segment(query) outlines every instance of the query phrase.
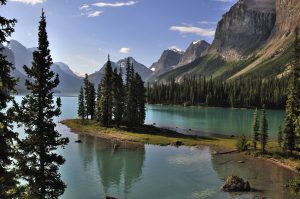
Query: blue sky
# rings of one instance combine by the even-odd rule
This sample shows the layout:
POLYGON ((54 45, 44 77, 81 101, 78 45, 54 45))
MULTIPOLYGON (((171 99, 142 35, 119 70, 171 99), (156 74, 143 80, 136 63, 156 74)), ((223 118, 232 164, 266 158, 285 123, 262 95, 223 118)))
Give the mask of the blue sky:
POLYGON ((108 52, 114 62, 129 55, 133 57, 138 61, 149 67, 152 63, 158 59, 162 51, 173 46, 185 50, 192 41, 203 39, 211 43, 213 39, 215 30, 217 23, 225 12, 237 1, 235 0, 85 0, 8 0, 8 4, 0 9, 1 15, 11 18, 13 17, 17 19, 16 31, 11 38, 17 40, 27 47, 37 46, 37 31, 42 7, 45 10, 48 24, 47 28, 52 56, 55 62, 61 61, 66 63, 76 72, 82 74, 87 73, 91 73, 99 69, 106 62, 108 52))

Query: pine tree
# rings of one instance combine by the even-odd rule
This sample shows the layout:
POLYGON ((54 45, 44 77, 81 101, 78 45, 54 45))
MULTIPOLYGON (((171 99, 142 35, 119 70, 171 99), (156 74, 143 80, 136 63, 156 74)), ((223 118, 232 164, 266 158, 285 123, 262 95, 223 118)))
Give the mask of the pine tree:
POLYGON ((89 119, 89 112, 91 108, 88 100, 90 97, 90 83, 88 79, 88 74, 85 74, 85 77, 83 83, 84 81, 84 93, 85 105, 86 115, 86 119, 89 119))
POLYGON ((26 83, 27 88, 30 93, 23 98, 19 115, 24 126, 26 138, 20 142, 20 155, 18 161, 21 172, 21 175, 28 184, 28 192, 29 198, 38 198, 40 199, 49 198, 53 199, 58 198, 64 193, 66 186, 60 178, 60 174, 58 172, 59 166, 65 162, 63 156, 56 154, 55 151, 60 147, 64 147, 68 142, 68 138, 63 138, 55 128, 56 124, 54 123, 53 119, 61 114, 60 108, 61 106, 61 101, 58 97, 55 104, 52 90, 57 87, 59 83, 59 77, 50 68, 52 64, 52 59, 50 54, 48 38, 46 30, 46 18, 43 10, 41 18, 39 23, 38 48, 33 54, 33 60, 31 68, 24 66, 24 69, 28 76, 26 83))
POLYGON ((101 83, 99 83, 97 91, 96 104, 96 113, 95 111, 96 116, 96 120, 99 122, 100 122, 101 114, 100 100, 101 98, 101 83))
POLYGON ((294 57, 292 63, 291 76, 289 81, 287 99, 286 104, 285 115, 284 138, 283 144, 285 150, 289 150, 291 154, 295 149, 296 147, 296 136, 295 127, 296 129, 295 123, 298 116, 300 116, 299 112, 300 110, 300 95, 299 84, 300 56, 300 41, 298 37, 298 30, 296 30, 295 34, 294 53, 294 57))
POLYGON ((116 124, 118 128, 122 122, 124 111, 125 103, 124 105, 125 98, 125 94, 122 76, 122 70, 120 67, 120 73, 118 74, 117 68, 115 68, 113 74, 113 113, 115 124, 116 124))
POLYGON ((91 120, 93 120, 95 118, 96 98, 96 94, 94 84, 93 85, 90 81, 89 83, 88 93, 89 93, 87 100, 86 98, 86 100, 88 105, 87 108, 87 113, 91 116, 91 120))
POLYGON ((85 108, 84 92, 83 87, 81 87, 79 96, 78 97, 78 116, 81 118, 82 122, 83 124, 84 122, 86 113, 85 108))
POLYGON ((261 129, 260 138, 261 144, 261 148, 263 155, 266 151, 266 147, 268 140, 268 123, 266 113, 265 106, 263 106, 262 120, 261 129))
POLYGON ((252 131, 252 144, 255 152, 257 149, 257 143, 259 140, 259 127, 258 114, 258 110, 256 109, 253 115, 252 131))
POLYGON ((282 128, 283 127, 279 126, 278 131, 278 139, 277 140, 279 147, 282 147, 283 139, 283 133, 282 128))
POLYGON ((125 113, 127 125, 130 127, 132 127, 136 125, 138 121, 137 114, 138 107, 137 106, 136 85, 134 75, 134 71, 133 64, 131 64, 129 59, 129 57, 127 61, 126 72, 126 111, 125 113))
POLYGON ((103 125, 107 127, 111 124, 112 116, 112 81, 113 73, 111 63, 109 56, 108 55, 108 60, 106 64, 105 73, 103 78, 101 82, 101 91, 99 104, 100 116, 100 121, 102 124, 103 125))
POLYGON ((137 91, 136 89, 137 103, 137 117, 138 125, 142 125, 144 124, 145 116, 146 116, 145 109, 145 102, 146 98, 145 94, 146 90, 145 91, 144 83, 139 74, 137 72, 135 75, 135 81, 134 81, 136 85, 137 91))
MULTIPOLYGON (((7 37, 11 35, 14 31, 14 28, 16 21, 15 19, 7 19, 1 16, 0 17, 0 185, 0 198, 3 199, 15 198, 14 191, 17 183, 16 179, 16 175, 12 168, 12 160, 15 156, 14 145, 13 141, 17 139, 17 134, 12 131, 12 121, 9 112, 5 113, 5 109, 7 108, 7 103, 13 100, 13 98, 9 93, 14 90, 16 83, 15 79, 11 75, 11 71, 14 69, 12 64, 7 61, 3 53, 3 44, 7 42, 7 37)), ((6 4, 6 0, 0 0, 0 7, 6 4)))

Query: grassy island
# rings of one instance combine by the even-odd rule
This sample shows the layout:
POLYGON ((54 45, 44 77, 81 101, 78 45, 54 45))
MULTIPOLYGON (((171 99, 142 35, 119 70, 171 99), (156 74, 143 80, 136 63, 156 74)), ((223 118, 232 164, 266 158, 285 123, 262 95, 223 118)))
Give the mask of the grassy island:
MULTIPOLYGON (((87 120, 83 125, 80 119, 70 119, 68 120, 61 121, 61 123, 69 127, 74 133, 85 134, 97 137, 111 140, 115 140, 123 142, 131 142, 144 144, 163 145, 161 146, 172 145, 179 145, 177 144, 188 146, 210 146, 215 152, 220 154, 230 152, 236 151, 237 138, 206 137, 200 137, 184 135, 178 133, 167 129, 160 128, 150 125, 145 125, 141 127, 137 128, 129 128, 122 126, 119 128, 114 127, 108 128, 100 126, 98 122, 94 120, 87 120)), ((262 158, 275 164, 289 169, 295 171, 297 171, 300 164, 300 160, 297 155, 291 156, 282 155, 279 151, 276 141, 269 141, 267 148, 268 153, 264 155, 256 154, 249 152, 250 151, 244 153, 253 157, 262 158)))

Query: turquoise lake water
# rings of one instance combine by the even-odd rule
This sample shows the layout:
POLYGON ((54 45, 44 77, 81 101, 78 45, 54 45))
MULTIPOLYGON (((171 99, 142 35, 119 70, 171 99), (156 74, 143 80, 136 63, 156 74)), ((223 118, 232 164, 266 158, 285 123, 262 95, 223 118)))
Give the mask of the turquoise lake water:
MULTIPOLYGON (((236 154, 221 156, 213 156, 209 147, 178 147, 168 146, 164 147, 149 145, 139 149, 122 149, 115 151, 112 148, 113 143, 89 136, 74 134, 65 126, 58 123, 57 128, 62 135, 69 137, 71 143, 64 149, 59 149, 59 153, 66 157, 66 162, 61 168, 62 179, 66 182, 68 187, 61 199, 102 199, 106 195, 117 197, 121 199, 202 199, 259 198, 263 197, 279 199, 283 198, 292 199, 299 197, 288 194, 283 185, 296 174, 260 160, 252 160, 236 154), (233 175, 238 175, 248 180, 257 191, 249 193, 228 194, 219 190, 226 176, 233 175), (79 139, 83 140, 82 145, 74 142, 79 139), (237 164, 238 160, 244 160, 246 164, 237 164)), ((209 108, 193 108, 154 106, 147 106, 147 115, 146 122, 150 124, 155 123, 160 126, 176 128, 187 133, 208 134, 214 133, 230 135, 236 132, 249 132, 247 120, 251 126, 252 111, 248 110, 209 108), (191 127, 193 132, 188 131, 191 127)), ((76 117, 77 107, 77 97, 62 97, 62 115, 56 121, 76 117)), ((270 128, 276 130, 282 119, 283 111, 268 111, 270 128)), ((21 100, 21 96, 16 96, 17 101, 21 100)), ((22 134, 22 129, 17 130, 22 134)))

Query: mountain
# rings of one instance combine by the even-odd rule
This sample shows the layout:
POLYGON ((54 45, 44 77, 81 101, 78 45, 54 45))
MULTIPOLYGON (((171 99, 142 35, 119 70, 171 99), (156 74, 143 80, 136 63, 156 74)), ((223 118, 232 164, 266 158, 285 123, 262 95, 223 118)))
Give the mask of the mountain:
POLYGON ((16 69, 20 72, 25 75, 25 72, 23 68, 24 65, 31 66, 33 58, 32 52, 29 50, 19 42, 15 40, 11 40, 8 45, 7 47, 13 52, 15 59, 15 65, 14 65, 16 69))
POLYGON ((185 75, 199 75, 226 80, 235 79, 241 77, 247 77, 258 76, 280 78, 288 73, 289 69, 289 65, 292 55, 293 50, 292 46, 294 38, 294 31, 297 26, 300 27, 300 0, 239 0, 228 12, 224 14, 217 27, 214 40, 211 45, 202 56, 191 63, 187 64, 161 75, 159 79, 161 82, 173 77, 179 82, 185 75))
MULTIPOLYGON (((27 48, 19 42, 15 40, 11 40, 5 49, 4 53, 12 64, 14 64, 15 68, 12 72, 13 76, 19 79, 17 87, 18 92, 26 92, 25 81, 27 78, 26 74, 23 68, 24 65, 31 66, 33 58, 32 53, 38 48, 27 48)), ((79 92, 80 87, 82 83, 82 78, 78 76, 65 64, 61 62, 57 62, 52 65, 52 70, 59 75, 60 79, 60 83, 56 91, 64 93, 75 93, 79 92)))
POLYGON ((207 42, 203 40, 198 40, 200 41, 193 41, 184 53, 181 58, 179 62, 176 67, 179 67, 188 64, 192 62, 203 55, 205 51, 209 48, 210 44, 207 42))
POLYGON ((152 64, 151 68, 149 69, 153 71, 153 76, 158 76, 172 70, 173 69, 178 65, 182 57, 184 52, 177 49, 169 49, 164 51, 158 61, 152 64))
MULTIPOLYGON (((136 72, 140 75, 143 80, 144 81, 145 81, 152 75, 152 71, 148 68, 142 64, 136 61, 134 58, 130 57, 119 60, 120 61, 114 62, 110 62, 112 63, 112 67, 113 69, 117 68, 119 72, 121 68, 123 72, 123 78, 125 78, 126 68, 127 59, 129 58, 131 64, 132 63, 133 63, 133 67, 135 71, 136 72)), ((101 68, 100 70, 90 75, 89 76, 89 80, 96 85, 98 85, 100 82, 105 72, 106 62, 101 68)))

